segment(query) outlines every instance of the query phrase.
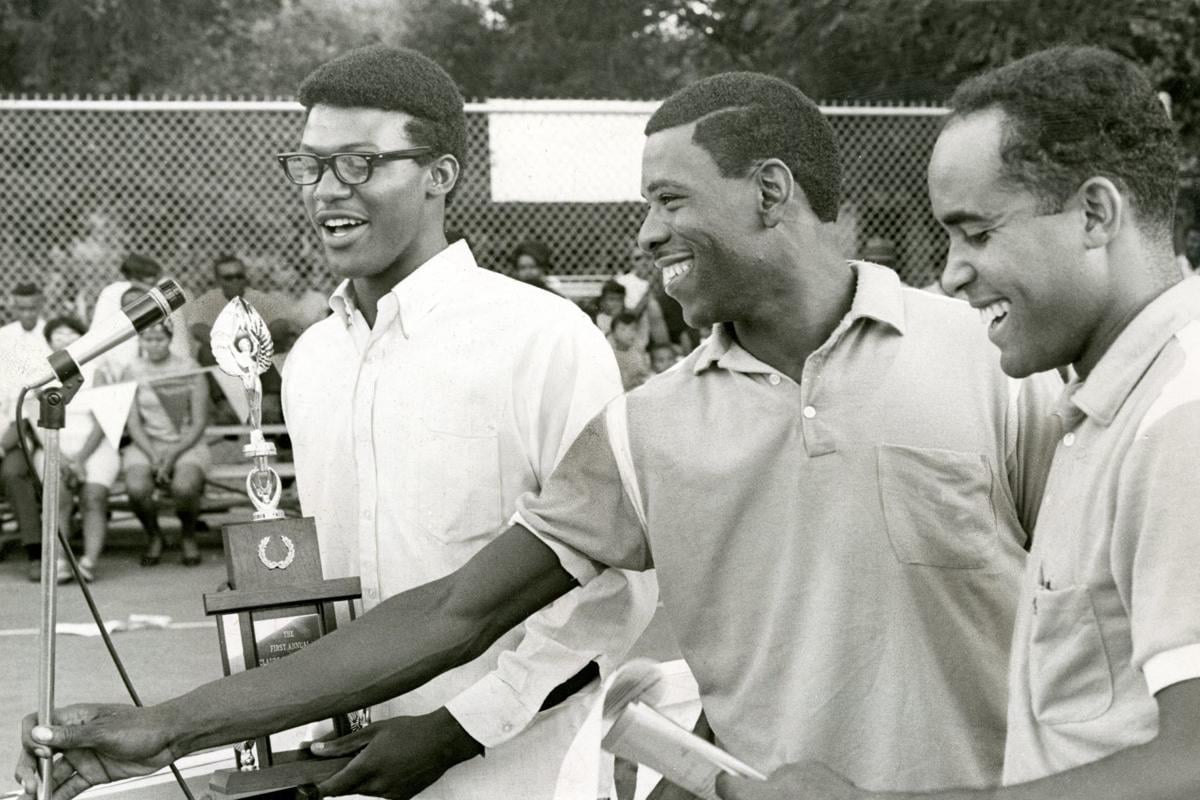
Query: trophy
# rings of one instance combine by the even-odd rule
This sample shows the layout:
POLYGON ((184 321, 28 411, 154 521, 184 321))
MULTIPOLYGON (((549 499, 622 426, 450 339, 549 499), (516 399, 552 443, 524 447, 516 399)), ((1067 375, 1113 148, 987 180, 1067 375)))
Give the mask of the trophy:
MULTIPOLYGON (((249 407, 250 440, 242 452, 252 463, 246 479, 246 490, 254 510, 251 521, 222 526, 229 590, 203 595, 206 614, 218 616, 218 633, 225 675, 253 668, 287 656, 336 628, 336 602, 347 602, 351 620, 355 614, 353 601, 361 596, 359 578, 324 580, 314 521, 310 518, 288 518, 278 508, 282 487, 279 475, 268 463, 277 450, 262 433, 262 392, 260 375, 272 366, 273 344, 265 321, 244 299, 235 296, 223 310, 212 327, 211 347, 219 368, 240 379, 249 407)), ((367 723, 363 711, 241 743, 235 748, 237 768, 216 771, 211 777, 207 799, 226 800, 234 797, 287 800, 310 796, 308 788, 337 771, 350 759, 317 759, 307 749, 311 741, 331 735, 344 735, 367 723)))

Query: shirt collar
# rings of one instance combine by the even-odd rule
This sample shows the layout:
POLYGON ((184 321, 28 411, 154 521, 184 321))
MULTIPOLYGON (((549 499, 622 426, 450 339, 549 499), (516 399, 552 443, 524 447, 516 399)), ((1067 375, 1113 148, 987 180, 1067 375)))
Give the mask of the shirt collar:
MULTIPOLYGON (((1173 286, 1154 299, 1130 322, 1100 359, 1085 381, 1073 380, 1066 390, 1066 400, 1104 427, 1110 424, 1141 378, 1173 335, 1195 318, 1200 307, 1200 279, 1188 278, 1173 286)), ((1069 419, 1072 415, 1068 408, 1063 415, 1069 419)))
MULTIPOLYGON (((380 300, 377 316, 377 327, 380 322, 387 324, 393 314, 402 334, 408 338, 439 302, 470 270, 477 267, 474 257, 465 241, 461 240, 450 245, 432 257, 401 281, 380 300)), ((329 307, 347 328, 352 324, 357 302, 352 284, 349 280, 344 280, 330 297, 329 307)))
MULTIPOLYGON (((903 295, 904 288, 896 272, 888 268, 862 261, 851 261, 850 265, 856 276, 855 292, 850 310, 830 336, 830 343, 839 338, 859 319, 871 319, 888 326, 903 336, 905 319, 903 295)), ((715 363, 718 367, 746 373, 778 371, 756 358, 738 344, 731 323, 722 323, 714 326, 712 334, 701 347, 693 367, 697 374, 715 363)))

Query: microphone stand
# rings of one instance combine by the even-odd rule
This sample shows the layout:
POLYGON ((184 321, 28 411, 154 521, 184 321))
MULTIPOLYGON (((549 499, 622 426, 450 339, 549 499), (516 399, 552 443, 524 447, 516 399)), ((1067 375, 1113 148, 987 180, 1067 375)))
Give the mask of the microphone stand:
MULTIPOLYGON (((81 387, 84 378, 77 374, 66 381, 62 387, 49 388, 40 393, 38 428, 43 429, 44 471, 42 501, 42 518, 41 607, 39 649, 39 695, 38 722, 42 725, 53 725, 57 596, 58 527, 61 457, 59 434, 65 423, 66 407, 81 387)), ((40 778, 37 800, 51 800, 53 788, 53 757, 39 758, 40 778)))

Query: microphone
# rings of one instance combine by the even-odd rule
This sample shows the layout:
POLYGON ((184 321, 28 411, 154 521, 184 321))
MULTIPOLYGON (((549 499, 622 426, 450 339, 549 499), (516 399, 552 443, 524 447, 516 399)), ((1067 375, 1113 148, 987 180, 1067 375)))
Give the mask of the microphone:
POLYGON ((83 336, 66 347, 51 354, 35 372, 31 381, 25 388, 30 390, 38 388, 56 379, 64 382, 79 373, 81 366, 136 335, 141 331, 164 320, 187 301, 181 286, 174 279, 165 279, 155 287, 122 308, 121 312, 97 323, 83 336))

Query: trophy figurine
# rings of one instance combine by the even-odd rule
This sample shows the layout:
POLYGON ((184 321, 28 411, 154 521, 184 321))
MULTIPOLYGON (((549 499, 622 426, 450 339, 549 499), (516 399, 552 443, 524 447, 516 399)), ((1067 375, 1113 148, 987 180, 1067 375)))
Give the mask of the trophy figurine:
POLYGON ((247 423, 250 428, 250 442, 242 448, 244 455, 253 459, 253 467, 246 477, 247 493, 256 510, 253 515, 255 521, 283 518, 284 514, 278 508, 282 485, 278 473, 269 466, 268 459, 276 454, 275 445, 266 440, 262 432, 262 387, 260 375, 272 367, 273 344, 267 324, 252 306, 240 297, 235 297, 224 308, 213 325, 211 336, 211 348, 217 364, 224 372, 241 380, 249 408, 247 423))
MULTIPOLYGON (((359 578, 324 580, 314 521, 310 518, 288 518, 278 508, 282 487, 280 476, 269 463, 277 448, 263 434, 261 374, 272 367, 273 344, 265 321, 245 299, 234 297, 212 325, 211 347, 218 366, 225 372, 240 379, 249 409, 246 421, 250 440, 242 449, 252 463, 246 478, 246 491, 254 510, 251 521, 224 525, 222 529, 229 589, 204 595, 205 613, 218 616, 218 635, 226 675, 261 666, 286 656, 337 628, 336 603, 347 602, 349 618, 355 617, 354 602, 361 594, 359 578)), ((235 749, 237 767, 214 772, 206 799, 258 798, 262 800, 307 797, 308 789, 345 765, 349 759, 315 759, 307 750, 312 741, 330 735, 345 735, 354 728, 358 718, 343 714, 311 725, 241 743, 235 749)))

